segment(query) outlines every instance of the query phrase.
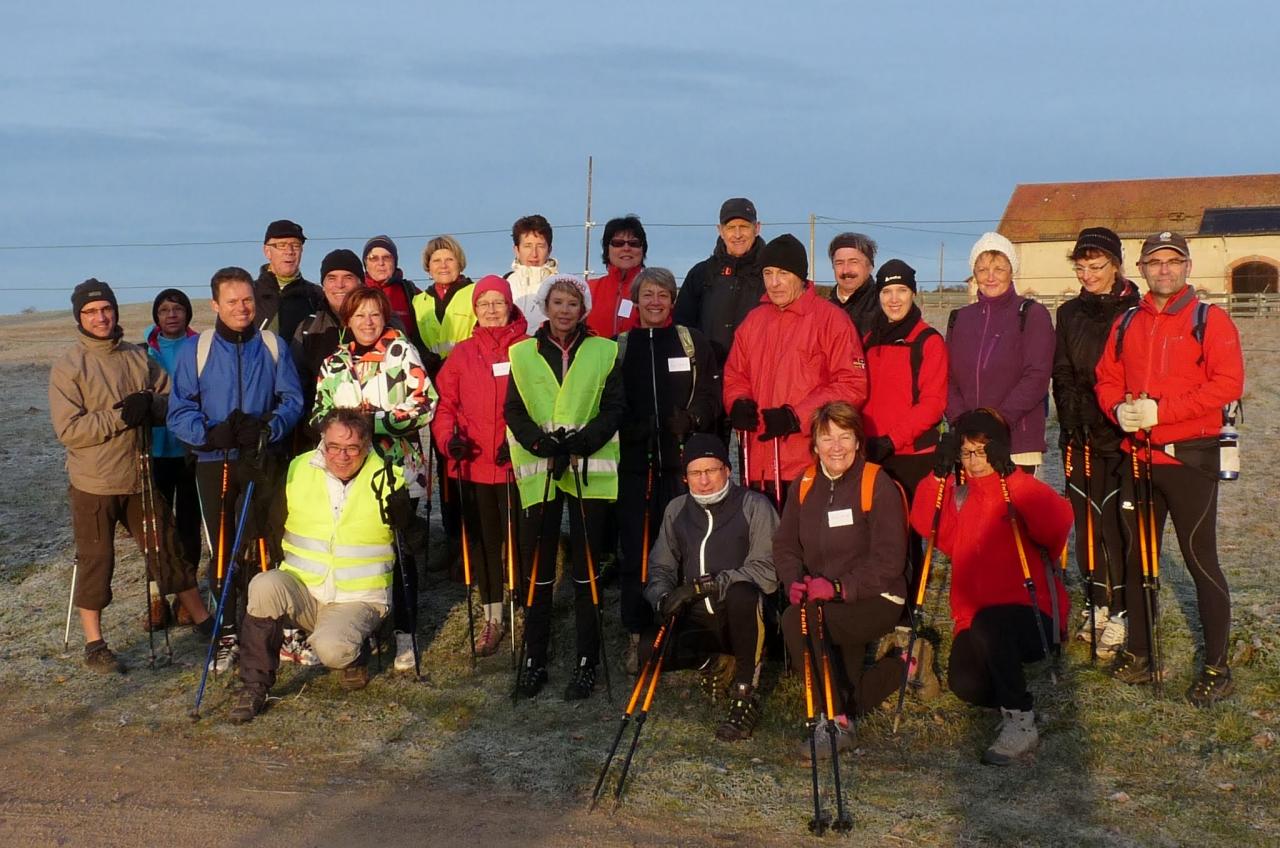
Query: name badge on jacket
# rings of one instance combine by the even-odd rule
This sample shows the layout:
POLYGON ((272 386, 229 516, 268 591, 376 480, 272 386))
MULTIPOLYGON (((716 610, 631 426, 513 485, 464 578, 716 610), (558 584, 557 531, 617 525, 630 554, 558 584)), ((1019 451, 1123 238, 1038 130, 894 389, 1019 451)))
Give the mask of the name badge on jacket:
POLYGON ((510 376, 511 366, 509 361, 502 362, 494 363, 492 367, 492 372, 494 377, 510 376))
POLYGON ((828 527, 852 526, 853 522, 853 512, 851 508, 846 508, 842 509, 828 511, 828 527))
POLYGON ((691 363, 689 357, 668 357, 668 369, 669 373, 684 372, 691 372, 691 363))

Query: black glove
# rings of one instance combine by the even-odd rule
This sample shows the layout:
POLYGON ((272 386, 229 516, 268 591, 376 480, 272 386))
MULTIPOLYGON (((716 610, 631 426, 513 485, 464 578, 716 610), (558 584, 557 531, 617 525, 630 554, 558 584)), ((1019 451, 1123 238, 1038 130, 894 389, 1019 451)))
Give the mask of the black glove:
POLYGON ((555 431, 546 433, 536 439, 529 449, 535 455, 542 458, 549 458, 565 452, 564 444, 565 436, 564 427, 555 431))
POLYGON ((1009 446, 1001 442, 991 441, 986 446, 986 457, 993 469, 1002 477, 1009 477, 1017 468, 1011 460, 1009 446))
POLYGON ((868 460, 874 463, 881 463, 895 453, 895 448, 891 438, 887 436, 880 436, 869 440, 866 444, 866 455, 868 460))
POLYGON ((447 444, 447 452, 450 458, 456 461, 461 461, 469 459, 474 455, 475 449, 475 445, 471 440, 459 433, 455 433, 450 439, 447 444))
POLYGON ((766 409, 761 412, 764 422, 764 431, 759 437, 761 441, 766 441, 781 438, 801 431, 800 422, 793 409, 788 404, 780 407, 766 409))
POLYGON ((558 453, 550 459, 553 479, 559 480, 568 470, 570 465, 570 455, 567 453, 558 453))
POLYGON ((393 491, 386 499, 384 520, 389 527, 403 531, 408 529, 413 525, 414 513, 413 505, 407 488, 402 486, 393 491))
POLYGON ((667 418, 665 422, 665 429, 671 433, 677 443, 683 443, 694 429, 694 418, 687 410, 677 408, 667 418))
POLYGON ((128 395, 112 407, 121 411, 121 418, 126 427, 133 428, 149 424, 152 418, 151 414, 153 399, 153 394, 149 391, 140 391, 128 395))
POLYGON ((933 475, 939 478, 944 478, 952 474, 959 459, 960 441, 958 432, 954 430, 948 430, 940 439, 934 454, 933 475))
POLYGON ((679 613, 694 600, 698 593, 698 587, 693 583, 687 583, 678 586, 664 596, 659 603, 659 617, 665 620, 679 613))
POLYGON ((254 450, 242 450, 239 459, 236 463, 236 479, 243 490, 251 481, 255 487, 255 502, 264 497, 263 489, 269 484, 269 478, 263 464, 264 459, 254 450))
POLYGON ((592 451, 588 450, 585 437, 581 431, 574 431, 566 436, 562 442, 563 452, 568 455, 583 457, 589 456, 592 451))
POLYGON ((257 449, 264 427, 263 422, 255 416, 244 414, 238 419, 235 429, 237 446, 243 449, 257 449))
POLYGON ((207 445, 212 449, 227 450, 233 449, 237 446, 236 429, 241 414, 237 409, 225 420, 209 429, 206 438, 207 445))
POLYGON ((730 411, 730 424, 733 429, 753 432, 759 427, 759 411, 757 403, 749 398, 742 398, 735 401, 730 411))
POLYGON ((506 466, 511 464, 511 459, 510 448, 508 442, 504 440, 497 449, 495 456, 496 463, 501 466, 506 466))

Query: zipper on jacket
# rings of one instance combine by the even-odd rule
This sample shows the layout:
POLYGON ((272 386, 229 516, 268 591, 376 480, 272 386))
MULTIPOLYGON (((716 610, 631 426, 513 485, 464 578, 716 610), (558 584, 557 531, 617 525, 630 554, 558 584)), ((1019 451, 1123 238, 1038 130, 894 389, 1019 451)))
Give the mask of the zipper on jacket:
MULTIPOLYGON (((707 575, 705 560, 705 550, 714 526, 714 518, 710 509, 706 507, 702 507, 707 516, 707 529, 699 547, 699 576, 703 577, 707 575)), ((715 614, 709 597, 703 600, 708 613, 715 614)))

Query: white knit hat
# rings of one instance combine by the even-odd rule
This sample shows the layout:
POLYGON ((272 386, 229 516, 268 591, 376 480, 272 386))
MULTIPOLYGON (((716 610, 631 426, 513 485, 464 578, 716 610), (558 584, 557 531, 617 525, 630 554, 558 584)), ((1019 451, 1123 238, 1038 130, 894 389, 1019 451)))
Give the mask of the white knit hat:
POLYGON ((971 249, 969 260, 969 268, 973 269, 979 256, 985 252, 994 251, 1004 254, 1010 263, 1013 277, 1018 275, 1018 260, 1016 251, 1013 244, 1004 236, 996 232, 987 232, 980 237, 971 249))
POLYGON ((568 274, 557 274, 548 277, 542 281, 536 293, 535 302, 541 309, 545 310, 547 298, 553 285, 558 282, 567 282, 575 286, 582 294, 584 310, 583 317, 590 313, 592 306, 592 299, 590 289, 584 280, 574 275, 568 274))

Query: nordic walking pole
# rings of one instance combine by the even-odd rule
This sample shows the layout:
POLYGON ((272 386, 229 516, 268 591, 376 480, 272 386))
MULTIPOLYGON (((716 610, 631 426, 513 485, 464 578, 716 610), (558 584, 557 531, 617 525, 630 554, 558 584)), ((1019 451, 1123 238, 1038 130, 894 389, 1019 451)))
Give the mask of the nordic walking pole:
POLYGON ((920 580, 911 614, 911 626, 904 665, 904 669, 895 710, 892 732, 895 736, 898 729, 910 676, 914 646, 922 627, 929 580, 931 576, 931 567, 941 516, 947 477, 939 478, 934 508, 934 514, 923 560, 920 580))
POLYGON ((1088 606, 1090 635, 1090 663, 1096 665, 1097 657, 1096 611, 1093 601, 1093 594, 1096 588, 1095 571, 1094 523, 1093 516, 1091 447, 1087 440, 1083 446, 1086 516, 1086 560, 1087 582, 1085 602, 1088 606))
POLYGON ((219 505, 219 518, 217 552, 217 559, 214 570, 215 580, 210 583, 210 601, 214 594, 221 594, 221 587, 226 568, 225 546, 226 540, 226 501, 229 484, 229 459, 227 450, 223 450, 221 481, 219 505))
POLYGON ((1147 522, 1149 526, 1149 539, 1148 543, 1150 588, 1150 608, 1148 622, 1151 636, 1150 647, 1153 670, 1153 688, 1158 698, 1162 693, 1162 655, 1159 630, 1159 596, 1160 586, 1159 563, 1159 538, 1155 510, 1155 496, 1152 476, 1153 470, 1153 454, 1150 433, 1146 433, 1143 442, 1145 460, 1144 479, 1147 522))
POLYGON ((774 463, 773 474, 777 510, 781 513, 783 504, 783 495, 781 487, 780 454, 780 443, 781 437, 776 437, 773 441, 773 453, 774 463))
POLYGON ((591 547, 589 532, 582 495, 581 469, 586 466, 586 457, 580 457, 579 462, 572 464, 579 511, 583 529, 583 540, 588 578, 592 599, 596 614, 597 632, 600 658, 606 683, 607 694, 611 703, 613 699, 611 677, 606 650, 603 620, 603 611, 591 547))
POLYGON ((505 490, 506 498, 506 567, 510 629, 511 652, 513 661, 517 658, 517 649, 515 639, 515 607, 518 588, 514 528, 511 491, 513 472, 508 468, 505 490))
POLYGON ((69 637, 74 601, 76 582, 78 570, 78 557, 73 557, 73 567, 71 579, 71 587, 69 595, 64 633, 64 644, 63 653, 66 654, 69 649, 69 637))
MULTIPOLYGON (((1031 611, 1034 617, 1044 656, 1050 661, 1049 671, 1052 682, 1056 685, 1058 681, 1053 665, 1047 636, 1044 630, 1042 616, 1039 609, 1036 588, 1028 564, 1023 538, 1009 492, 1006 479, 1000 475, 1000 484, 1017 550, 1026 588, 1030 599, 1031 611)), ((1050 584, 1048 591, 1053 592, 1056 588, 1050 584)))
POLYGON ((833 783, 837 807, 837 815, 831 829, 843 833, 852 830, 853 820, 846 807, 841 778, 837 740, 838 730, 835 719, 829 644, 827 639, 825 625, 824 603, 820 601, 815 604, 817 620, 817 644, 820 656, 820 664, 823 681, 825 713, 833 771, 833 783))
MULTIPOLYGON (((1071 482, 1074 468, 1073 463, 1073 445, 1069 440, 1064 451, 1064 495, 1069 498, 1070 494, 1071 482)), ((1061 557, 1061 567, 1065 575, 1068 562, 1068 545, 1064 545, 1061 557)), ((1086 514, 1088 511, 1088 495, 1086 492, 1086 514)), ((1077 547, 1079 543, 1077 539, 1077 547)))
POLYGON ((152 574, 152 550, 151 545, 152 537, 146 496, 147 484, 144 476, 147 472, 144 453, 147 448, 145 435, 139 431, 136 443, 136 465, 141 489, 142 537, 139 541, 144 559, 144 578, 143 582, 148 638, 148 667, 154 670, 156 663, 154 632, 156 623, 153 616, 150 589, 152 574))
MULTIPOLYGON (((533 606, 538 574, 543 532, 545 531, 547 509, 553 473, 553 459, 546 458, 547 469, 541 506, 542 512, 539 519, 539 534, 535 539, 529 579, 529 586, 525 606, 526 615, 520 643, 520 654, 516 666, 516 681, 512 693, 512 704, 517 703, 519 696, 519 675, 523 670, 528 648, 528 619, 533 606)), ((553 577, 555 566, 554 560, 552 565, 553 577)))
POLYGON ((372 486, 379 508, 383 522, 392 530, 394 551, 396 560, 400 565, 402 599, 409 614, 411 646, 414 662, 415 680, 421 681, 420 658, 417 636, 418 625, 417 616, 417 599, 411 591, 407 569, 412 565, 404 556, 401 530, 393 525, 387 513, 387 499, 383 496, 385 491, 388 498, 396 491, 393 465, 389 457, 384 456, 381 480, 375 475, 372 486))
POLYGON ((829 822, 829 816, 822 811, 818 776, 815 707, 813 669, 810 645, 808 619, 808 602, 802 602, 800 612, 800 621, 802 640, 802 655, 804 688, 806 711, 806 726, 809 739, 812 794, 814 813, 808 825, 809 830, 820 837, 825 831, 829 822))
POLYGON ((674 625, 675 617, 674 615, 660 626, 653 641, 650 653, 637 678, 615 735, 593 790, 590 810, 594 808, 599 799, 605 779, 626 727, 632 716, 644 690, 645 681, 658 658, 668 634, 674 625))
POLYGON ((142 492, 144 569, 147 577, 147 607, 149 642, 149 667, 154 668, 156 663, 153 632, 157 624, 162 625, 166 652, 166 665, 172 663, 173 656, 168 624, 154 620, 150 594, 150 580, 152 573, 158 573, 159 560, 161 550, 150 454, 151 450, 150 427, 140 427, 141 447, 139 454, 139 470, 142 492))
POLYGON ((661 674, 662 668, 671 642, 670 635, 675 625, 675 615, 668 622, 668 637, 662 646, 649 681, 645 697, 635 721, 631 743, 623 762, 618 782, 614 792, 614 811, 618 807, 633 758, 637 748, 640 735, 648 716, 661 674))
POLYGON ((736 430, 740 459, 741 484, 744 488, 749 487, 750 482, 749 463, 749 453, 747 443, 747 431, 743 430, 736 430))
MULTIPOLYGON (((459 510, 464 578, 466 585, 466 602, 471 663, 471 669, 475 669, 477 661, 475 642, 475 628, 474 611, 472 605, 472 578, 470 552, 463 492, 462 464, 459 459, 455 464, 455 470, 458 481, 459 495, 459 510)), ((458 436, 458 428, 455 423, 454 436, 458 436)))
POLYGON ((641 566, 640 582, 642 587, 647 583, 649 556, 649 550, 651 535, 652 504, 654 476, 654 472, 651 462, 647 474, 642 537, 641 566))

